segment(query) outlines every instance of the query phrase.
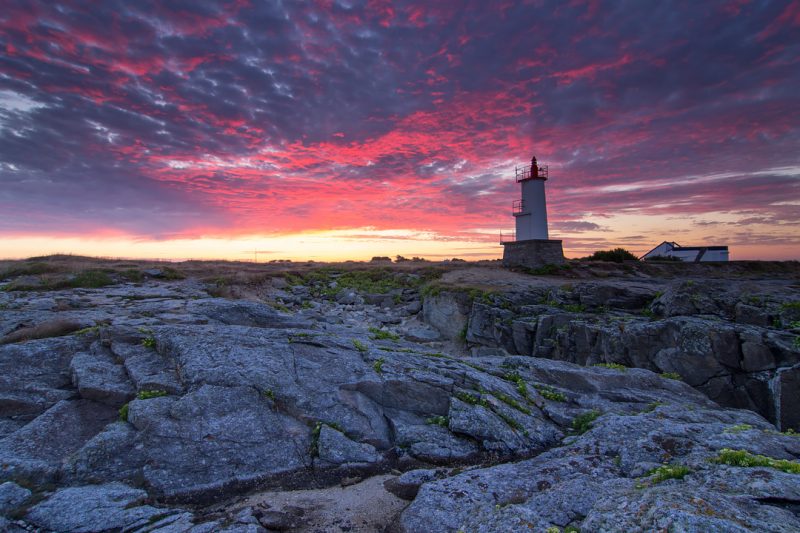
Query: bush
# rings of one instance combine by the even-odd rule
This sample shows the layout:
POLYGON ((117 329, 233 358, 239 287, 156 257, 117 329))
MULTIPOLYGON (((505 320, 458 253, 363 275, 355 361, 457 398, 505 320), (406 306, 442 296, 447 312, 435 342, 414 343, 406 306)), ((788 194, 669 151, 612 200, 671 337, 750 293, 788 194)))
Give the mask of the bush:
POLYGON ((616 248, 612 250, 598 251, 588 257, 584 258, 584 260, 591 261, 605 261, 621 263, 630 260, 636 261, 639 259, 630 252, 622 248, 616 248))

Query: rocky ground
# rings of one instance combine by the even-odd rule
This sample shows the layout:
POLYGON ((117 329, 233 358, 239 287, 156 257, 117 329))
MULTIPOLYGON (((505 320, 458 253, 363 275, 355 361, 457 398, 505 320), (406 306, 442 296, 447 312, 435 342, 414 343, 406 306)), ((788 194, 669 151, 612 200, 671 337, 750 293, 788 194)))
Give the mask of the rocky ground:
POLYGON ((6 264, 0 297, 0 530, 17 531, 467 531, 800 531, 800 450, 798 402, 800 382, 800 288, 797 264, 663 265, 571 264, 567 269, 530 273, 505 271, 492 264, 385 264, 161 265, 50 258, 6 264))

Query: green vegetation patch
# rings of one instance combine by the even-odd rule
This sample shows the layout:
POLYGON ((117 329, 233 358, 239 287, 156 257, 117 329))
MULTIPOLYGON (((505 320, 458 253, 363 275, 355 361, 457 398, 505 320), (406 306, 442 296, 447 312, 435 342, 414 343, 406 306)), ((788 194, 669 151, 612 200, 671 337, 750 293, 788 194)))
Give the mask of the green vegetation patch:
POLYGON ((682 381, 682 377, 680 374, 673 372, 665 372, 660 374, 660 377, 667 379, 682 381))
POLYGON ((440 427, 448 428, 449 424, 449 420, 446 416, 436 415, 438 416, 433 416, 426 419, 425 422, 426 424, 433 425, 442 426, 440 427))
POLYGON ((311 438, 309 448, 309 455, 313 458, 319 457, 319 442, 322 425, 321 422, 317 422, 313 427, 311 431, 311 438))
POLYGON ((168 395, 167 391, 163 390, 141 390, 137 395, 137 399, 141 400, 145 400, 154 398, 163 397, 168 395))
MULTIPOLYGON (((662 465, 648 472, 645 477, 649 478, 647 481, 650 486, 672 479, 681 480, 693 471, 689 467, 682 465, 662 465)), ((643 488, 648 485, 640 484, 636 488, 643 488)))
POLYGON ((735 450, 726 448, 721 450, 716 458, 711 460, 715 463, 738 467, 743 467, 747 468, 754 467, 767 467, 777 469, 787 473, 796 474, 800 474, 800 463, 783 459, 776 459, 762 455, 753 454, 745 450, 735 450))
POLYGON ((578 435, 582 435, 591 429, 593 423, 602 413, 598 410, 593 410, 577 416, 573 420, 571 426, 574 433, 578 435))
POLYGON ((618 363, 598 363, 591 366, 597 367, 601 367, 620 371, 624 372, 628 370, 628 367, 618 363))
POLYGON ((511 407, 525 414, 530 415, 531 411, 527 408, 519 403, 518 401, 511 397, 503 393, 497 392, 492 394, 501 401, 505 403, 511 407))
POLYGON ((368 349, 367 345, 360 341, 356 339, 352 339, 352 343, 355 349, 362 353, 367 353, 368 349))
POLYGON ((128 420, 129 408, 129 404, 125 403, 118 411, 119 415, 119 420, 125 422, 129 421, 128 420))
POLYGON ((0 279, 29 275, 39 275, 51 273, 55 273, 61 271, 61 267, 44 262, 35 261, 33 262, 27 262, 16 265, 0 272, 0 279))
POLYGON ((142 340, 142 346, 147 347, 145 348, 155 349, 157 344, 155 338, 151 336, 148 336, 142 340))
POLYGON ((455 394, 456 398, 462 401, 471 405, 480 405, 486 408, 491 408, 487 399, 480 396, 474 395, 468 392, 464 391, 457 391, 455 394))
POLYGON ((376 373, 381 374, 383 373, 383 366, 385 362, 385 359, 381 357, 374 361, 373 365, 373 369, 374 369, 376 373))
POLYGON ((551 387, 546 385, 536 385, 535 387, 541 396, 550 401, 565 402, 567 401, 567 397, 562 393, 557 391, 551 387))
POLYGON ((374 327, 370 327, 369 330, 372 335, 373 340, 389 340, 396 341, 400 339, 400 336, 396 334, 386 330, 382 330, 374 327))
POLYGON ((638 261, 638 258, 630 252, 622 248, 614 248, 616 249, 597 251, 590 256, 581 259, 583 260, 590 261, 604 261, 620 263, 627 261, 638 261))
POLYGON ((739 424, 729 427, 724 430, 724 433, 739 433, 753 429, 753 426, 749 424, 739 424))
POLYGON ((652 401, 654 402, 650 402, 642 412, 644 413, 648 413, 652 412, 660 406, 665 405, 665 402, 657 401, 652 401))
POLYGON ((325 267, 306 272, 285 274, 285 279, 289 285, 304 285, 310 287, 312 295, 332 298, 345 289, 350 289, 369 294, 385 294, 397 289, 418 289, 424 284, 442 275, 442 269, 427 268, 413 274, 394 270, 390 268, 371 268, 360 270, 341 270, 334 267, 325 267))
POLYGON ((107 272, 100 270, 88 270, 79 273, 64 282, 63 282, 67 287, 76 288, 98 288, 113 284, 114 282, 107 272))

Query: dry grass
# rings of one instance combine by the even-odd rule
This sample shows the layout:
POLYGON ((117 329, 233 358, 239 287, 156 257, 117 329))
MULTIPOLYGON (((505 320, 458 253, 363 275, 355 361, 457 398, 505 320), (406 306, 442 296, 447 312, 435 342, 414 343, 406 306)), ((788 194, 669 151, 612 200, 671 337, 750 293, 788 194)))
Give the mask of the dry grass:
POLYGON ((83 324, 72 320, 63 320, 59 319, 46 322, 33 326, 20 328, 0 338, 0 345, 26 341, 28 340, 48 338, 67 335, 83 328, 83 324))

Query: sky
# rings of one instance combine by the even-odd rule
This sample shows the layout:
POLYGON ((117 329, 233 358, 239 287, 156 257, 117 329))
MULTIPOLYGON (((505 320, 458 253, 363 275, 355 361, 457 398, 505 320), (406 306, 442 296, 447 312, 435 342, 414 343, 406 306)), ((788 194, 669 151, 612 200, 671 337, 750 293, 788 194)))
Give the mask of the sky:
POLYGON ((377 255, 477 259, 501 258, 500 236, 513 234, 512 202, 520 196, 513 169, 535 156, 551 170, 546 183, 550 237, 562 240, 568 258, 620 246, 641 255, 666 239, 684 245, 729 245, 731 259, 800 259, 800 1, 423 1, 345 0, 289 1, 207 0, 74 2, 5 0, 0 15, 0 257, 15 258, 53 253, 169 259, 301 260, 366 259, 377 255))

